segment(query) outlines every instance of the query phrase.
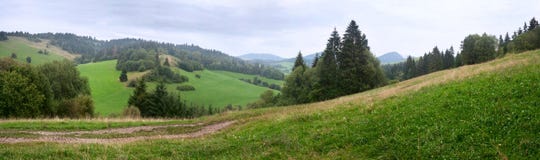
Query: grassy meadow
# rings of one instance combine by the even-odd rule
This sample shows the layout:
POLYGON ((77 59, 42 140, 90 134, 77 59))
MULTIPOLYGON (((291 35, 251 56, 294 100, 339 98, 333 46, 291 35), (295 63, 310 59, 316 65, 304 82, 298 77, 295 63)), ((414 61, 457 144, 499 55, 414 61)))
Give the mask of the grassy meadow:
MULTIPOLYGON (((208 70, 189 72, 176 68, 170 68, 177 72, 188 77, 190 81, 180 84, 167 84, 166 87, 171 92, 179 92, 183 100, 184 99, 189 103, 201 105, 212 105, 213 107, 222 108, 230 104, 234 106, 240 105, 244 108, 247 103, 253 102, 259 99, 260 94, 267 90, 271 90, 271 89, 250 84, 239 80, 240 77, 254 77, 253 75, 249 75, 224 71, 220 71, 208 70), (190 85, 195 87, 195 91, 179 91, 175 88, 180 85, 190 85), (201 77, 197 79, 196 74, 201 77)), ((156 83, 151 83, 147 85, 151 91, 155 87, 156 83)), ((273 82, 280 83, 281 81, 274 80, 273 82)), ((272 81, 266 79, 267 83, 272 81)), ((275 91, 276 95, 280 91, 275 91)))
POLYGON ((131 94, 133 89, 125 86, 125 84, 120 82, 119 77, 122 72, 115 69, 116 64, 116 60, 110 60, 101 62, 84 64, 78 66, 81 75, 88 78, 92 96, 94 102, 95 112, 103 115, 107 115, 113 113, 121 113, 123 109, 127 106, 127 102, 131 94))
MULTIPOLYGON (((111 144, 107 145, 93 144, 26 143, 16 144, 0 144, 0 156, 9 159, 56 159, 60 158, 77 159, 153 159, 157 158, 186 159, 534 159, 540 156, 540 114, 540 89, 540 50, 514 54, 486 63, 461 67, 437 72, 373 90, 322 102, 285 107, 276 107, 225 113, 189 120, 193 123, 200 122, 207 123, 230 120, 237 120, 234 125, 213 135, 192 139, 162 140, 152 140, 123 144, 111 144)), ((0 123, 0 127, 23 123, 57 126, 62 124, 45 121, 33 121, 23 122, 12 121, 0 123)), ((170 123, 186 123, 186 121, 178 120, 170 123)))
MULTIPOLYGON (((175 71, 189 78, 189 82, 182 83, 182 85, 187 84, 195 87, 196 91, 183 91, 181 92, 175 89, 180 84, 167 84, 166 87, 171 92, 180 92, 181 97, 189 103, 201 105, 211 105, 214 107, 222 108, 229 104, 236 106, 241 104, 244 108, 247 103, 256 101, 261 93, 270 89, 253 85, 239 80, 239 77, 254 77, 251 75, 240 74, 223 71, 212 71, 210 70, 198 71, 190 73, 177 68, 171 68, 175 71), (197 73, 202 78, 196 78, 197 73)), ((98 62, 79 65, 78 68, 82 76, 88 77, 95 106, 95 112, 104 115, 108 115, 112 113, 121 113, 123 109, 127 106, 127 102, 134 89, 126 87, 126 83, 121 83, 118 79, 121 72, 115 70, 116 60, 110 60, 108 61, 98 62)), ((128 79, 142 76, 141 72, 129 72, 128 79)), ((155 88, 156 83, 152 82, 147 84, 147 90, 150 91, 155 88)), ((264 79, 270 82, 282 84, 282 81, 264 79)))
POLYGON ((26 57, 31 57, 31 64, 37 65, 53 61, 54 60, 62 60, 65 58, 52 51, 51 49, 34 47, 32 43, 19 37, 9 37, 10 39, 6 41, 0 41, 0 57, 11 57, 11 53, 15 53, 17 56, 16 60, 20 62, 26 63, 26 57), (47 49, 50 53, 47 55, 37 53, 41 49, 47 49))

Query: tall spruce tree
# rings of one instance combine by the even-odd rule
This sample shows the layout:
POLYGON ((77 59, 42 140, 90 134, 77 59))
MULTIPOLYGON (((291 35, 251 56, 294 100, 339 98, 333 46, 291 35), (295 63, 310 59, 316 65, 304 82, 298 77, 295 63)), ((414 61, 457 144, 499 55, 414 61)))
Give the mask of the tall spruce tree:
POLYGON ((336 55, 340 54, 341 46, 341 38, 335 28, 331 35, 326 46, 326 48, 322 54, 320 59, 320 63, 318 64, 317 69, 319 77, 319 82, 321 93, 324 93, 317 99, 321 100, 325 100, 339 96, 338 79, 335 78, 338 73, 337 63, 336 59, 336 55))
POLYGON ((416 65, 414 59, 410 56, 408 56, 405 62, 404 73, 404 77, 405 79, 409 79, 415 77, 416 73, 416 65))
POLYGON ((311 67, 314 68, 316 67, 318 62, 320 58, 318 53, 316 53, 314 60, 311 67))
MULTIPOLYGON (((303 65, 299 65, 295 67, 294 67, 292 72, 286 77, 284 87, 283 85, 282 91, 281 89, 283 95, 281 98, 282 104, 296 104, 308 102, 308 96, 309 92, 306 87, 309 83, 307 77, 303 74, 305 73, 307 68, 303 65)), ((301 58, 301 54, 299 54, 300 56, 297 57, 296 62, 300 62, 303 60, 299 60, 299 57, 301 58)))
POLYGON ((528 30, 530 31, 538 27, 539 25, 538 21, 533 17, 530 21, 529 27, 528 30))
POLYGON ((339 70, 340 88, 344 94, 348 94, 355 93, 376 87, 384 83, 385 83, 384 76, 377 60, 369 50, 368 41, 365 34, 363 34, 358 28, 358 26, 354 20, 352 20, 347 28, 343 38, 341 53, 337 55, 338 66, 339 70))
POLYGON ((145 110, 146 110, 147 104, 147 100, 148 94, 146 90, 146 86, 145 81, 141 79, 142 80, 138 80, 134 91, 133 92, 128 101, 128 105, 137 107, 140 111, 145 110))

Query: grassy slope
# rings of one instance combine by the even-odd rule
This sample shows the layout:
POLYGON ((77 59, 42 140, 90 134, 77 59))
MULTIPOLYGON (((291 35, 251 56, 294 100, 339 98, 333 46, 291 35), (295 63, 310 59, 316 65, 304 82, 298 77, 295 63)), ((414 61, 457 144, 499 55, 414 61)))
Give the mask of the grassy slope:
MULTIPOLYGON (((265 91, 270 89, 254 85, 241 81, 237 78, 228 75, 236 75, 244 77, 250 77, 250 75, 239 74, 223 71, 216 71, 208 70, 192 72, 186 72, 177 68, 172 68, 177 72, 188 77, 190 81, 182 84, 191 85, 195 87, 196 91, 186 91, 180 92, 181 97, 190 103, 208 105, 221 108, 229 104, 236 106, 241 104, 244 108, 247 103, 253 102, 259 99, 259 95, 265 91), (194 76, 198 74, 202 77, 199 79, 194 76)), ((168 84, 167 89, 172 92, 179 92, 175 89, 178 84, 168 84)), ((149 89, 153 89, 156 83, 148 84, 149 89)))
POLYGON ((16 37, 9 37, 10 39, 6 41, 0 41, 0 57, 10 57, 12 53, 16 53, 17 57, 17 59, 16 60, 21 62, 26 63, 26 57, 28 56, 32 58, 32 63, 30 64, 41 64, 55 60, 60 60, 64 59, 63 57, 58 55, 54 52, 50 51, 49 55, 39 54, 37 53, 40 49, 31 46, 30 42, 20 39, 22 38, 16 37))
POLYGON ((276 84, 281 86, 285 82, 282 80, 276 80, 263 77, 255 75, 250 75, 238 73, 233 72, 221 71, 212 71, 221 74, 226 75, 233 78, 238 79, 242 78, 243 79, 253 79, 254 77, 258 77, 261 81, 266 82, 270 84, 276 84))
MULTIPOLYGON (((223 107, 229 104, 245 106, 246 103, 256 101, 261 93, 269 89, 252 85, 241 81, 228 75, 236 75, 245 77, 249 77, 249 75, 238 74, 219 71, 220 72, 206 70, 192 73, 186 72, 176 68, 172 68, 176 71, 189 77, 190 81, 184 84, 193 85, 197 91, 189 91, 181 92, 181 97, 191 103, 208 105, 212 104, 215 107, 223 107), (195 74, 201 75, 200 79, 196 78, 195 74)), ((105 115, 113 113, 121 113, 122 109, 127 105, 127 100, 132 93, 132 89, 125 87, 126 83, 119 83, 118 78, 120 71, 115 71, 116 60, 111 60, 102 62, 85 64, 78 66, 81 75, 89 78, 91 90, 95 105, 95 111, 105 115)), ((175 89, 178 84, 167 84, 168 91, 175 92, 179 92, 175 89)), ((139 72, 129 72, 128 78, 136 76, 140 77, 139 72)), ((155 83, 149 83, 147 89, 151 90, 155 87, 155 83)))
POLYGON ((115 69, 116 60, 111 60, 95 63, 91 63, 79 65, 78 68, 82 76, 88 77, 92 95, 94 102, 95 108, 95 112, 98 112, 104 115, 107 115, 111 113, 121 113, 122 109, 127 106, 128 99, 132 92, 132 89, 127 87, 122 83, 119 82, 118 78, 121 72, 115 69))
MULTIPOLYGON (((16 144, 0 144, 0 156, 10 159, 27 158, 115 158, 126 158, 139 159, 162 157, 213 159, 259 159, 264 158, 287 159, 317 159, 321 158, 338 159, 421 159, 490 159, 507 157, 511 159, 533 159, 540 156, 540 127, 540 97, 540 69, 540 51, 536 51, 513 55, 484 64, 461 67, 457 69, 438 72, 381 88, 324 102, 288 107, 269 108, 228 113, 196 119, 194 121, 210 122, 234 119, 238 121, 236 125, 217 134, 203 139, 183 140, 165 140, 145 141, 124 145, 79 145, 40 143, 16 144)), ((7 122, 0 123, 1 127, 11 123, 7 122)))

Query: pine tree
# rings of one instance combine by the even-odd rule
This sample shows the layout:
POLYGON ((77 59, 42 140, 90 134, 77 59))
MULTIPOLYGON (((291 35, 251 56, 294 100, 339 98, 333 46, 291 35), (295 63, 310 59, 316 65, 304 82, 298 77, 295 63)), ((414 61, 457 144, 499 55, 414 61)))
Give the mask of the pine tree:
POLYGON ((359 69, 361 64, 360 59, 366 59, 360 57, 363 48, 359 46, 363 43, 361 41, 362 36, 355 21, 353 19, 350 23, 345 32, 343 39, 341 52, 338 56, 339 72, 340 72, 339 77, 341 83, 340 86, 341 90, 344 94, 348 94, 355 93, 364 89, 368 88, 365 84, 365 82, 359 77, 363 75, 358 74, 359 69))
POLYGON ((432 52, 425 57, 423 58, 427 59, 428 63, 428 73, 430 73, 441 70, 443 67, 443 57, 440 51, 437 46, 433 48, 432 52))
POLYGON ((144 81, 145 80, 138 80, 135 88, 132 95, 130 97, 128 101, 128 105, 137 107, 142 113, 143 110, 147 110, 147 98, 148 94, 146 90, 146 85, 144 81))
POLYGON ((529 27, 528 30, 530 31, 538 27, 539 25, 538 21, 533 17, 530 21, 529 27))
POLYGON ((316 67, 319 60, 319 56, 317 52, 314 59, 314 60, 312 64, 312 68, 315 68, 316 67))
POLYGON ((321 61, 318 65, 317 69, 319 77, 319 81, 320 89, 321 93, 323 93, 317 100, 325 100, 339 96, 338 83, 338 79, 335 77, 338 73, 336 58, 336 55, 339 54, 341 46, 341 38, 335 28, 328 41, 326 48, 322 54, 320 60, 321 61))
POLYGON ((120 82, 124 82, 128 81, 127 72, 125 69, 124 70, 123 69, 119 78, 120 82))
POLYGON ((166 57, 164 64, 162 65, 170 67, 168 66, 170 66, 169 61, 168 57, 167 59, 166 57))
POLYGON ((303 59, 302 54, 300 51, 297 56, 293 67, 292 70, 293 72, 297 67, 301 67, 305 68, 306 67, 303 59))
POLYGON ((511 41, 510 37, 508 33, 507 31, 504 39, 504 43, 506 44, 511 41))
POLYGON ((162 80, 156 87, 153 93, 148 96, 148 100, 147 107, 145 110, 141 110, 142 115, 146 117, 165 117, 162 115, 164 115, 168 114, 164 112, 164 108, 165 109, 171 106, 168 106, 167 100, 173 100, 171 103, 174 103, 173 97, 168 97, 168 93, 166 90, 165 84, 162 80))
POLYGON ((410 56, 408 56, 405 63, 404 72, 404 77, 405 79, 409 79, 415 77, 416 73, 416 65, 414 59, 410 56))
POLYGON ((347 28, 343 38, 341 53, 337 55, 340 84, 341 91, 345 94, 355 93, 379 86, 381 84, 385 83, 384 76, 377 60, 369 50, 368 41, 365 34, 362 34, 354 20, 352 20, 347 28))
POLYGON ((528 31, 528 27, 526 22, 524 22, 523 31, 523 32, 527 32, 528 31))
POLYGON ((443 69, 446 69, 453 68, 455 65, 454 50, 452 45, 450 48, 451 49, 446 50, 444 56, 444 65, 443 69))
POLYGON ((7 33, 3 31, 0 31, 0 41, 8 40, 7 33))

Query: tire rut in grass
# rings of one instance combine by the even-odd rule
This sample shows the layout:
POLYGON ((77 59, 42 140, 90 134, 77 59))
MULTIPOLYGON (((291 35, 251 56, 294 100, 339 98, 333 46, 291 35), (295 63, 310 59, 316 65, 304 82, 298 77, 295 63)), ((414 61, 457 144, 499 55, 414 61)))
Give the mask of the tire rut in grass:
POLYGON ((0 137, 0 143, 12 143, 35 142, 45 142, 68 143, 87 143, 110 144, 127 143, 144 140, 167 139, 172 139, 193 138, 200 137, 205 135, 214 133, 218 131, 227 127, 236 122, 237 121, 226 121, 219 123, 213 124, 202 127, 202 129, 198 131, 189 133, 172 135, 163 135, 141 136, 135 137, 113 138, 86 138, 66 137, 63 135, 80 134, 96 134, 119 133, 124 133, 129 134, 138 131, 150 131, 157 128, 176 127, 185 127, 198 126, 203 124, 174 125, 156 126, 147 126, 124 128, 89 131, 59 132, 52 132, 38 131, 30 132, 41 135, 40 137, 36 138, 4 138, 0 137))

